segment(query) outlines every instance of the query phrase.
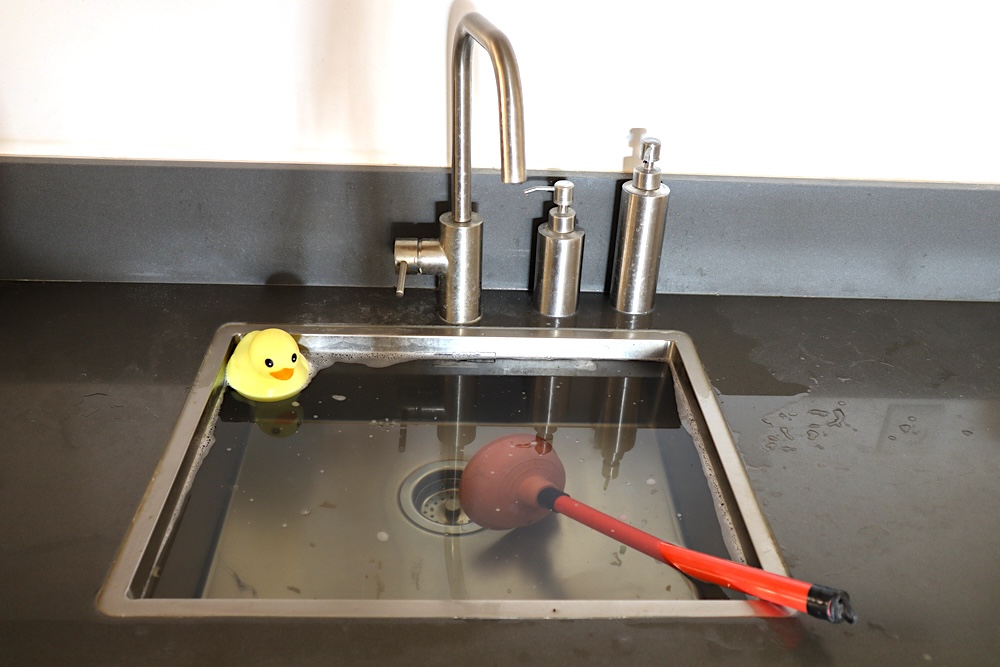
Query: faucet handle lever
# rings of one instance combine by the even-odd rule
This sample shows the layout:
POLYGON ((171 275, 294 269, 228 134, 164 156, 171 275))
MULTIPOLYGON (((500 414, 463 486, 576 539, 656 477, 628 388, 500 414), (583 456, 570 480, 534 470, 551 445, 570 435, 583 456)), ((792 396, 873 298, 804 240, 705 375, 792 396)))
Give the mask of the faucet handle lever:
POLYGON ((448 262, 439 239, 397 238, 394 242, 394 263, 396 274, 396 281, 395 292, 397 297, 402 297, 404 293, 406 274, 421 274, 444 275, 448 268, 448 262))
POLYGON ((405 283, 408 265, 407 261, 402 260, 397 263, 397 278, 395 292, 396 297, 402 297, 404 294, 405 283))
POLYGON ((394 241, 394 264, 396 272, 396 280, 395 293, 397 297, 402 297, 404 293, 406 277, 407 273, 415 273, 419 271, 420 247, 420 239, 410 238, 399 238, 394 241))

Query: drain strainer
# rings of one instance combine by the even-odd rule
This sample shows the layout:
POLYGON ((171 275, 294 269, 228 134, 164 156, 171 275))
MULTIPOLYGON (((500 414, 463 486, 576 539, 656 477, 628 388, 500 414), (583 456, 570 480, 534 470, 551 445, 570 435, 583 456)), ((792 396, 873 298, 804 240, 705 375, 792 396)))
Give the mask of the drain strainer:
POLYGON ((466 461, 454 460, 447 460, 430 463, 419 468, 409 475, 400 488, 399 499, 400 506, 409 520, 419 527, 430 532, 445 535, 464 535, 484 530, 481 526, 472 522, 460 507, 459 498, 459 484, 466 461))

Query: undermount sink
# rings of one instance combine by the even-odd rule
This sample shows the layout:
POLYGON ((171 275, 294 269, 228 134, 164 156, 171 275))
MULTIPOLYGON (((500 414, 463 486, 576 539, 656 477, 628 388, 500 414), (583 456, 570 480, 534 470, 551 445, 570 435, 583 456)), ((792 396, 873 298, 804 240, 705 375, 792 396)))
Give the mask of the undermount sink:
POLYGON ((510 433, 536 434, 551 442, 566 467, 566 491, 575 498, 665 540, 783 574, 787 573, 691 339, 676 331, 285 325, 318 373, 298 397, 277 403, 254 403, 241 398, 224 383, 225 363, 242 335, 261 326, 234 324, 221 327, 209 348, 171 438, 98 599, 99 611, 112 616, 206 617, 211 616, 541 618, 783 616, 791 612, 693 579, 555 513, 530 527, 505 532, 482 529, 461 512, 456 491, 465 464, 484 444, 510 433))

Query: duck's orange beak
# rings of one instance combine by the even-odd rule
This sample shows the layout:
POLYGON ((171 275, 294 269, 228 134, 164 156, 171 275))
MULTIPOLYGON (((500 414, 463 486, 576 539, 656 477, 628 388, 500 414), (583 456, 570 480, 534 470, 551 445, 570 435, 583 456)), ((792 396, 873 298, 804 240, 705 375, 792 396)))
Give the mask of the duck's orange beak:
POLYGON ((278 380, 285 381, 291 378, 294 373, 294 366, 289 368, 284 368, 276 371, 270 372, 271 376, 278 380))

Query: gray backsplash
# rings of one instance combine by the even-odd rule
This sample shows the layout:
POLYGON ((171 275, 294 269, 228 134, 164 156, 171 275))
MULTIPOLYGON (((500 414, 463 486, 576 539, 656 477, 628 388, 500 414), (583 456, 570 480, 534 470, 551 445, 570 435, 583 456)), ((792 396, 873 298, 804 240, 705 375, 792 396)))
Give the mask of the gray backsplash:
MULTIPOLYGON (((432 168, 261 165, 9 158, 0 158, 0 279, 37 280, 382 286, 393 285, 392 241, 395 236, 436 235, 436 216, 447 209, 449 170, 432 168)), ((676 293, 1000 301, 1000 186, 728 178, 665 175, 671 194, 658 291, 676 293)), ((503 185, 495 172, 475 172, 472 197, 484 219, 484 288, 528 289, 535 231, 550 204, 522 194, 525 185, 503 185)), ((568 176, 574 183, 578 223, 587 231, 582 284, 585 291, 605 290, 618 195, 625 174, 529 172, 529 182, 544 183, 568 176)), ((431 286, 431 278, 418 276, 407 285, 431 286)))

